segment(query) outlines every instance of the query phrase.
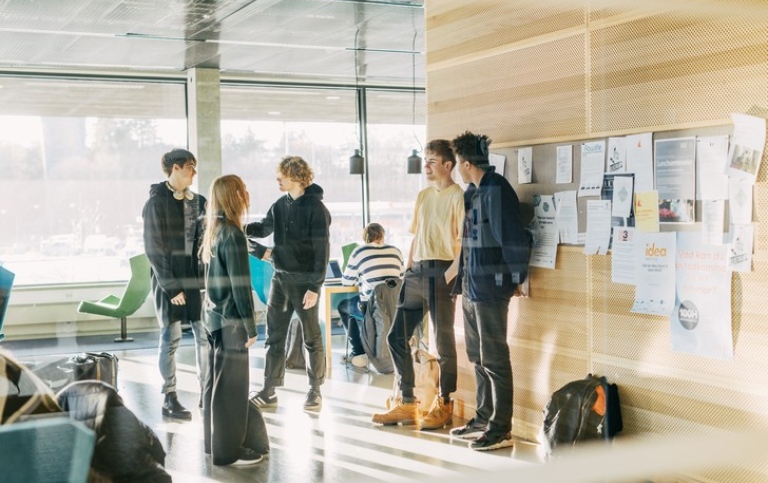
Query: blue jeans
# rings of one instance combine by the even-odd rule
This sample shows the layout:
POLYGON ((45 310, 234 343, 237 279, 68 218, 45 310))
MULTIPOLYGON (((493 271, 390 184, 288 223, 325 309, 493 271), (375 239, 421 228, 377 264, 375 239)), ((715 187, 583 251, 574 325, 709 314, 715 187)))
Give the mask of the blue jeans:
POLYGON ((317 389, 323 384, 325 375, 325 355, 319 321, 319 303, 306 311, 303 307, 303 298, 310 286, 304 275, 275 272, 272 279, 267 309, 266 355, 265 362, 265 387, 279 387, 284 385, 286 354, 286 339, 291 318, 295 310, 299 318, 304 339, 304 346, 308 354, 307 363, 307 374, 310 386, 317 389))
MULTIPOLYGON (((158 364, 161 375, 164 381, 161 392, 164 393, 175 392, 177 384, 175 355, 180 343, 182 332, 180 321, 175 321, 161 327, 159 345, 159 357, 158 364)), ((201 395, 203 390, 206 375, 208 371, 208 343, 206 332, 201 321, 190 322, 194 338, 197 374, 201 395)))
POLYGON ((474 364, 476 383, 476 399, 477 407, 475 419, 478 423, 487 423, 490 433, 494 435, 505 434, 511 430, 511 422, 513 410, 513 377, 511 368, 509 347, 506 339, 508 326, 507 317, 510 298, 480 302, 471 302, 467 297, 462 297, 462 303, 465 332, 466 351, 470 363, 474 364))
POLYGON ((365 354, 365 351, 360 333, 359 325, 364 318, 364 315, 359 306, 360 302, 360 295, 355 296, 341 301, 338 306, 338 310, 341 320, 346 332, 351 349, 350 356, 353 356, 365 354))

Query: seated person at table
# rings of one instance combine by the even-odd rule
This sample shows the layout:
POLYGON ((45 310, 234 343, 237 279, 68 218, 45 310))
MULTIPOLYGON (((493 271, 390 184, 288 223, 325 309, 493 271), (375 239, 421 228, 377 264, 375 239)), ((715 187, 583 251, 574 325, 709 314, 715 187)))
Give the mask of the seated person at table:
POLYGON ((342 280, 343 285, 359 285, 359 295, 343 300, 338 306, 338 311, 347 334, 352 352, 343 358, 343 362, 351 362, 353 366, 362 368, 368 366, 368 358, 363 347, 358 324, 363 320, 366 303, 377 285, 391 278, 402 278, 404 274, 404 264, 401 251, 396 247, 384 244, 385 231, 381 224, 375 223, 370 223, 363 229, 363 239, 365 244, 357 247, 351 254, 344 272, 342 280))

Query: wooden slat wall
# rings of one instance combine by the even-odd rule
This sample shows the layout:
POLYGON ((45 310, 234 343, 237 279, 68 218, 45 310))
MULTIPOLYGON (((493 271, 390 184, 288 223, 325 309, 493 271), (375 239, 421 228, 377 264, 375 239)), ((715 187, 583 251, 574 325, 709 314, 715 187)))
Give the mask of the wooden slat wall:
MULTIPOLYGON (((494 150, 507 155, 506 177, 515 185, 529 214, 533 192, 552 193, 544 176, 536 179, 536 170, 554 170, 554 156, 538 160, 536 152, 554 153, 554 145, 652 131, 663 137, 732 132, 729 115, 734 111, 762 115, 768 112, 768 3, 764 0, 582 0, 577 1, 515 0, 502 1, 426 0, 428 137, 451 139, 466 129, 491 136, 494 150), (515 146, 534 146, 534 185, 517 186, 515 146)), ((530 298, 512 301, 508 340, 511 347, 515 389, 514 432, 521 437, 535 439, 542 420, 542 410, 554 389, 589 372, 603 374, 620 385, 626 436, 646 433, 667 434, 768 424, 768 264, 767 194, 768 162, 765 156, 755 187, 755 259, 752 273, 733 275, 732 302, 735 360, 724 361, 672 352, 668 318, 630 314, 635 289, 610 282, 610 257, 584 256, 581 247, 559 246, 556 270, 532 269, 530 298)), ((768 482, 767 460, 682 476, 687 481, 768 482)), ((465 355, 460 355, 459 396, 469 408, 474 404, 474 379, 465 355)))

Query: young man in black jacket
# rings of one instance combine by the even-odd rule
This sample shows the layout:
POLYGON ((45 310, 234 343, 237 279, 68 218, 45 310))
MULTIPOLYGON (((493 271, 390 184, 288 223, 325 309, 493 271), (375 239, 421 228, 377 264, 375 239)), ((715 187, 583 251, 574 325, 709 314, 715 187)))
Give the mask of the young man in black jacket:
POLYGON ((513 400, 513 380, 507 336, 508 322, 508 307, 516 287, 526 279, 528 267, 529 238, 522 221, 519 200, 513 188, 503 175, 495 172, 489 161, 489 147, 491 140, 486 136, 466 132, 452 141, 452 146, 457 158, 458 170, 464 182, 468 184, 464 197, 465 213, 458 283, 461 287, 467 358, 474 365, 477 405, 476 415, 464 426, 451 430, 451 436, 472 440, 470 449, 485 451, 512 446, 511 432, 513 400))
POLYGON ((203 221, 205 213, 206 199, 190 190, 196 171, 197 161, 192 153, 184 149, 175 149, 161 156, 161 166, 168 179, 163 182, 151 185, 150 196, 143 209, 145 250, 151 265, 151 282, 156 315, 161 329, 159 349, 159 368, 164 381, 162 391, 165 395, 162 411, 163 415, 176 419, 191 420, 191 413, 178 400, 176 393, 176 369, 175 356, 182 335, 181 322, 186 321, 190 323, 195 340, 198 375, 201 391, 207 369, 207 339, 201 323, 201 299, 202 277, 199 266, 198 249, 203 233, 203 221))
POLYGON ((322 401, 320 390, 325 378, 325 356, 319 324, 318 299, 324 280, 329 257, 329 228, 332 217, 323 203, 323 188, 313 183, 313 172, 305 160, 296 156, 285 156, 277 168, 277 181, 281 191, 287 192, 272 205, 264 219, 247 225, 245 230, 247 237, 262 238, 274 234, 274 247, 266 252, 255 254, 265 259, 271 258, 275 270, 271 283, 271 288, 267 308, 267 331, 264 388, 251 399, 259 407, 274 407, 278 404, 274 388, 283 386, 285 370, 285 342, 292 313, 296 312, 301 323, 305 347, 308 352, 307 374, 310 386, 304 405, 305 410, 320 409, 322 401))

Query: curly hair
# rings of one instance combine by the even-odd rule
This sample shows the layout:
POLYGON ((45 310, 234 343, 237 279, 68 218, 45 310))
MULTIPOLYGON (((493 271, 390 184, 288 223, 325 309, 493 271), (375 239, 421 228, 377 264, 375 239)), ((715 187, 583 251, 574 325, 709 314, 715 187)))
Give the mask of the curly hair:
POLYGON ((279 174, 296 182, 304 188, 312 184, 314 177, 313 171, 306 161, 302 158, 298 156, 291 156, 290 155, 282 158, 277 170, 279 174))
POLYGON ((491 143, 491 139, 486 135, 477 135, 467 131, 452 140, 451 145, 454 153, 462 159, 478 167, 485 168, 489 166, 489 147, 491 143))

